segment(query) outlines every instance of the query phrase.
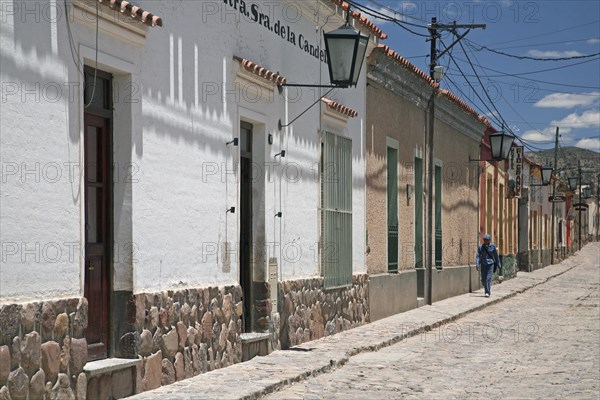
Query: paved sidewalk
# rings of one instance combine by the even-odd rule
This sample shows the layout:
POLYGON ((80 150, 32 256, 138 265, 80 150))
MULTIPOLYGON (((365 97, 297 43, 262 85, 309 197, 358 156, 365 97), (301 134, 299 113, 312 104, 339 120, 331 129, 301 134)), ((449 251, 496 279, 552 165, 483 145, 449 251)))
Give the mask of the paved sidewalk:
POLYGON ((482 290, 437 302, 430 306, 426 306, 389 317, 375 322, 298 346, 300 350, 277 351, 265 357, 257 357, 247 362, 217 370, 131 397, 135 400, 160 399, 164 400, 221 399, 255 399, 288 385, 329 371, 347 363, 351 357, 360 353, 378 350, 427 331, 530 289, 566 272, 591 258, 597 259, 600 252, 600 243, 590 243, 580 252, 559 264, 529 273, 519 272, 516 278, 492 286, 492 297, 484 298, 482 290))

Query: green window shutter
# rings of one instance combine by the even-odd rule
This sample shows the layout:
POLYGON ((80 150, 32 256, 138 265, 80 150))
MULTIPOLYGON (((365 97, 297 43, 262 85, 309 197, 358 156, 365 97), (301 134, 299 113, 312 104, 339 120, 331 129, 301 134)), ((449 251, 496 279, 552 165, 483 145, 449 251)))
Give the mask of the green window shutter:
POLYGON ((352 281, 352 143, 350 139, 327 132, 322 132, 321 180, 321 264, 325 288, 331 288, 351 285, 352 281))

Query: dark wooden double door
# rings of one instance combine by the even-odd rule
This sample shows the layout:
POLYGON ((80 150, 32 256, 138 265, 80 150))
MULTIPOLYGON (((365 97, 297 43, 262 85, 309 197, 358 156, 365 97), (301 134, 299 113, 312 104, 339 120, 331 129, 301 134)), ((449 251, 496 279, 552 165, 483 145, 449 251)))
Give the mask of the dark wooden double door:
POLYGON ((110 303, 109 270, 110 266, 109 259, 111 253, 110 216, 111 209, 110 205, 112 185, 110 151, 111 147, 110 120, 99 116, 86 113, 85 118, 84 146, 85 184, 85 259, 84 295, 88 301, 88 326, 85 334, 88 344, 88 361, 96 360, 108 357, 109 337, 109 309, 110 303))

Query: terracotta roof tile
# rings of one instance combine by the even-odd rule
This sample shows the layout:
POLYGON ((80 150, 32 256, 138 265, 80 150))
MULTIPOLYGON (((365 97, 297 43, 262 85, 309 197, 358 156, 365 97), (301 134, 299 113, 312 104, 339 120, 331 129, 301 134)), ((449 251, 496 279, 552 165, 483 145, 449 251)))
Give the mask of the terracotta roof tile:
POLYGON ((252 73, 277 85, 285 84, 287 81, 287 79, 278 73, 269 70, 249 60, 234 56, 234 59, 240 63, 243 68, 252 73))
MULTIPOLYGON (((389 58, 397 62, 423 80, 433 88, 439 88, 439 84, 433 80, 430 76, 396 52, 385 45, 380 44, 377 49, 378 50, 383 52, 389 58)), ((491 124, 488 119, 481 115, 465 102, 448 90, 441 90, 440 92, 457 105, 468 113, 471 114, 485 125, 491 128, 491 124)))
MULTIPOLYGON (((386 34, 372 22, 368 18, 364 16, 359 12, 352 9, 350 9, 351 15, 352 17, 371 32, 376 36, 382 40, 387 39, 387 34, 386 34)), ((350 6, 346 1, 340 0, 329 0, 334 4, 341 7, 343 10, 347 11, 350 6)))
POLYGON ((358 112, 352 109, 341 104, 330 99, 324 98, 320 100, 325 103, 328 107, 349 117, 353 118, 358 116, 358 112))
POLYGON ((491 124, 488 119, 481 115, 464 101, 448 90, 441 90, 441 93, 468 113, 472 115, 485 125, 491 128, 491 124))
POLYGON ((139 21, 144 24, 154 27, 154 26, 158 26, 162 27, 163 23, 162 18, 147 11, 138 6, 133 5, 132 3, 124 0, 97 0, 99 3, 107 6, 114 10, 117 10, 135 20, 139 21))
POLYGON ((439 87, 439 84, 432 79, 427 74, 396 52, 389 47, 390 46, 379 44, 377 49, 385 54, 389 58, 399 63, 404 67, 428 83, 432 87, 439 87))

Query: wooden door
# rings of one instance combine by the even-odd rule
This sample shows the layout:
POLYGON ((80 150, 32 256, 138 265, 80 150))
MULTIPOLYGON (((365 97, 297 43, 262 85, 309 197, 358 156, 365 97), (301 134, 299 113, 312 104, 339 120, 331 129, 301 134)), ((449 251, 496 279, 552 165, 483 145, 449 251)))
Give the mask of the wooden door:
POLYGON ((388 245, 388 272, 393 272, 398 271, 398 256, 399 240, 398 227, 399 223, 398 216, 398 150, 391 147, 387 147, 387 215, 388 235, 387 239, 388 245))
POLYGON ((254 309, 253 276, 253 264, 252 260, 253 254, 253 234, 252 225, 253 223, 252 200, 252 133, 253 125, 243 122, 241 124, 240 159, 241 157, 240 173, 241 177, 240 182, 240 239, 239 237, 240 257, 239 261, 240 271, 240 283, 243 294, 243 302, 244 312, 242 317, 244 332, 253 332, 254 309))
POLYGON ((435 165, 435 226, 434 228, 435 232, 435 267, 441 270, 443 261, 443 253, 442 230, 442 170, 441 166, 435 165))
POLYGON ((89 304, 88 325, 85 335, 88 343, 88 361, 106 358, 108 354, 109 332, 109 256, 110 252, 109 235, 110 220, 109 215, 109 204, 111 185, 109 162, 110 140, 110 133, 107 119, 92 115, 85 114, 85 135, 84 139, 85 153, 85 278, 84 295, 87 299, 89 304))

